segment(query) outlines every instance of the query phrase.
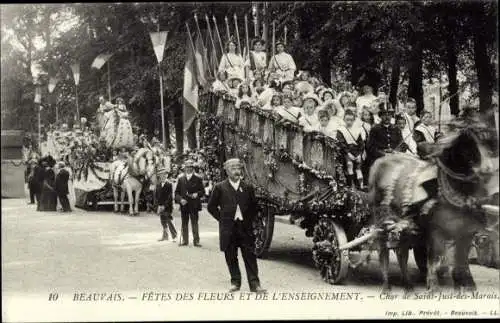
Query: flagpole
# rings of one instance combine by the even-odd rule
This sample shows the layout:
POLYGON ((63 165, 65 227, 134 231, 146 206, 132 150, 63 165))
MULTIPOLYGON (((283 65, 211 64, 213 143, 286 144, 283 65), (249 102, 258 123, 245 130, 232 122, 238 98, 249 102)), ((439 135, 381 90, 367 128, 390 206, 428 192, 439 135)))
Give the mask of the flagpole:
POLYGON ((167 149, 166 144, 165 122, 164 107, 164 103, 163 84, 162 79, 163 77, 161 67, 159 62, 158 64, 158 71, 159 75, 160 91, 161 116, 162 126, 162 140, 164 148, 167 149))
MULTIPOLYGON (((206 21, 209 34, 210 41, 211 41, 213 51, 216 56, 216 50, 215 43, 213 37, 211 28, 210 23, 208 16, 209 15, 205 15, 205 19, 206 21)), ((214 66, 214 75, 216 78, 217 70, 217 66, 214 66)), ((216 60, 216 57, 215 58, 216 60)), ((215 62, 216 64, 216 61, 215 62)))
MULTIPOLYGON (((203 48, 203 54, 204 58, 206 61, 208 63, 208 60, 206 46, 205 46, 201 31, 199 26, 197 14, 195 12, 194 17, 197 29, 203 48)), ((209 73, 210 73, 214 76, 215 76, 209 64, 207 64, 209 73)))
POLYGON ((110 72, 110 59, 108 59, 107 64, 107 76, 108 96, 108 100, 110 101, 112 100, 111 95, 111 89, 110 72))
POLYGON ((272 55, 274 58, 275 54, 275 20, 273 20, 272 27, 273 28, 272 33, 272 55))
POLYGON ((224 55, 224 50, 223 45, 219 31, 217 24, 217 22, 215 16, 213 16, 213 19, 217 35, 221 49, 221 55, 224 55))
POLYGON ((77 122, 79 122, 80 121, 79 108, 78 91, 78 85, 75 85, 76 93, 76 108, 77 122))
POLYGON ((243 56, 242 52, 240 39, 239 30, 237 22, 237 17, 235 13, 234 16, 234 20, 236 33, 237 37, 238 45, 239 54, 243 56))
POLYGON ((254 36, 255 38, 258 37, 258 19, 257 15, 258 13, 257 9, 257 5, 258 4, 254 3, 252 5, 252 11, 254 27, 254 36))
MULTIPOLYGON (((249 38, 248 33, 249 35, 248 28, 248 19, 247 15, 244 16, 245 22, 245 32, 246 50, 247 58, 250 59, 250 53, 249 42, 249 38)), ((249 68, 250 70, 249 66, 248 66, 245 67, 247 80, 250 77, 249 68)))
POLYGON ((226 15, 225 20, 227 35, 227 39, 228 43, 229 41, 231 37, 230 38, 230 33, 229 24, 227 16, 226 15))
POLYGON ((187 29, 189 40, 191 47, 193 55, 193 60, 196 67, 196 71, 198 71, 198 68, 196 58, 196 53, 193 40, 192 38, 190 29, 188 23, 186 22, 185 24, 187 29))
POLYGON ((38 105, 38 148, 41 156, 41 105, 38 105))
POLYGON ((286 47, 287 43, 287 27, 285 24, 284 29, 284 44, 286 47))

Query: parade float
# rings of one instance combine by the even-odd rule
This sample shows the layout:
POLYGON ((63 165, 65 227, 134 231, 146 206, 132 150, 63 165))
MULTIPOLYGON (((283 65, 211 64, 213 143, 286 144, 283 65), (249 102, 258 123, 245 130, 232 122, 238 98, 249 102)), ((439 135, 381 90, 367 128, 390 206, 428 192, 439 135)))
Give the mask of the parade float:
MULTIPOLYGON (((304 229, 306 236, 313 238, 312 257, 324 280, 332 284, 339 284, 345 279, 350 268, 359 265, 359 254, 369 246, 369 232, 373 233, 372 212, 367 193, 347 185, 339 145, 335 139, 316 132, 305 132, 301 126, 277 119, 275 115, 250 104, 243 104, 238 107, 234 97, 226 93, 209 93, 203 100, 203 104, 206 108, 200 119, 200 136, 203 147, 210 155, 211 165, 223 173, 221 166, 224 160, 235 157, 240 158, 244 164, 244 178, 255 186, 259 207, 254 233, 256 237, 256 252, 259 257, 265 257, 273 238, 275 218, 279 216, 289 216, 291 224, 297 225, 304 229)), ((426 273, 426 254, 414 251, 414 257, 421 272, 426 273)), ((483 238, 480 243, 491 245, 490 240, 483 238)), ((488 263, 493 261, 495 249, 490 254, 488 263)))
MULTIPOLYGON (((122 183, 113 183, 112 164, 120 159, 125 167, 134 162, 138 173, 133 176, 143 177, 147 165, 156 165, 158 161, 166 159, 166 153, 155 139, 150 145, 144 136, 137 137, 133 134, 127 111, 107 102, 108 106, 106 113, 97 114, 97 120, 102 126, 88 126, 85 117, 70 130, 65 123, 60 129, 47 132, 46 140, 41 144, 41 156, 51 156, 57 160, 64 160, 70 167, 72 171, 72 184, 74 191, 76 207, 88 210, 96 210, 99 206, 114 205, 118 204, 123 212, 123 205, 129 205, 128 195, 124 201, 116 201, 113 192, 113 185, 122 183)), ((140 192, 139 209, 146 210, 148 202, 152 202, 152 192, 148 186, 140 192)), ((121 167, 122 176, 128 175, 128 171, 121 167)), ((139 178, 145 185, 144 178, 139 178)))
POLYGON ((290 222, 304 228, 306 236, 314 238, 313 258, 324 279, 330 283, 340 283, 347 275, 350 260, 347 252, 341 252, 338 247, 357 237, 361 230, 367 224, 369 213, 365 193, 347 186, 338 146, 334 139, 315 132, 306 133, 300 126, 290 123, 278 123, 272 114, 261 110, 257 107, 246 105, 236 108, 234 98, 229 95, 210 93, 205 101, 211 103, 200 120, 201 139, 204 149, 211 151, 214 160, 219 160, 218 165, 228 158, 237 157, 244 162, 244 178, 255 186, 259 207, 254 231, 256 238, 256 254, 263 258, 270 247, 273 236, 275 217, 290 215, 290 222))

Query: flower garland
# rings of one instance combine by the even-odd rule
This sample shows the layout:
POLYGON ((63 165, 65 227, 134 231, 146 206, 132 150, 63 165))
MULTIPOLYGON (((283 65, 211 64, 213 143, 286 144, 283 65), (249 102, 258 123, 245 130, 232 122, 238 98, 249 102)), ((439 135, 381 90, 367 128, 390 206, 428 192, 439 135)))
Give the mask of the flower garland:
MULTIPOLYGON (((255 185, 256 195, 262 203, 274 208, 278 214, 288 214, 292 213, 296 216, 303 219, 301 225, 311 234, 319 216, 324 216, 341 221, 357 224, 366 223, 370 211, 367 206, 366 199, 362 192, 358 192, 345 185, 346 180, 344 175, 341 148, 337 140, 316 132, 304 133, 302 126, 287 121, 283 122, 280 117, 274 113, 263 110, 256 106, 244 106, 239 108, 273 120, 276 126, 291 132, 302 132, 304 137, 319 141, 332 150, 335 161, 335 170, 333 174, 325 169, 319 164, 308 165, 297 155, 293 156, 285 147, 276 147, 271 143, 265 142, 255 134, 250 133, 244 128, 230 121, 211 115, 203 115, 203 122, 207 125, 201 133, 202 140, 210 141, 220 149, 224 150, 231 155, 237 154, 243 161, 248 162, 250 158, 249 144, 245 143, 241 145, 227 142, 223 144, 221 137, 224 129, 235 134, 235 136, 259 146, 261 146, 265 155, 264 164, 269 170, 268 177, 272 179, 279 170, 279 162, 292 163, 299 172, 297 187, 299 193, 305 195, 311 191, 311 186, 308 182, 310 177, 315 178, 327 184, 325 189, 305 199, 290 201, 287 194, 283 196, 269 191, 265 186, 255 185)), ((230 103, 235 101, 234 97, 226 93, 221 97, 230 103)), ((211 154, 215 156, 215 150, 211 154)))

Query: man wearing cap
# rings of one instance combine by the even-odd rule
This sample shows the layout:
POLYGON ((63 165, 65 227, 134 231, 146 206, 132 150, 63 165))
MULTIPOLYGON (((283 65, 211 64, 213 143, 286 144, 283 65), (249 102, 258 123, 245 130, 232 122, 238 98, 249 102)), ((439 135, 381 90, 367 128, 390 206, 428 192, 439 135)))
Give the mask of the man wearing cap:
POLYGON ((68 187, 69 177, 69 172, 65 168, 65 162, 61 161, 57 163, 58 170, 55 181, 55 188, 57 196, 64 212, 72 212, 68 197, 69 191, 68 187))
POLYGON ((182 242, 179 246, 184 246, 188 245, 189 236, 188 229, 189 220, 191 220, 192 231, 193 235, 193 244, 197 247, 201 247, 200 243, 198 221, 198 213, 201 209, 201 198, 204 194, 205 191, 202 179, 194 173, 194 162, 192 159, 188 159, 184 164, 184 174, 179 177, 175 192, 175 199, 176 203, 180 204, 182 227, 181 229, 182 233, 182 242))
POLYGON ((403 149, 402 145, 403 139, 400 129, 391 123, 391 117, 392 119, 391 111, 384 109, 380 109, 379 115, 381 119, 381 123, 374 126, 371 130, 366 143, 367 157, 366 162, 368 171, 375 160, 389 153, 393 153, 395 150, 402 151, 403 149))
POLYGON ((269 65, 269 71, 278 73, 283 81, 289 80, 293 80, 295 73, 296 69, 296 65, 292 56, 284 51, 285 47, 283 42, 279 41, 276 44, 277 55, 272 56, 269 65))
POLYGON ((209 213, 219 222, 219 234, 220 250, 224 252, 226 261, 231 277, 231 285, 230 292, 234 292, 240 290, 241 286, 241 274, 238 262, 238 246, 241 250, 246 270, 249 287, 252 292, 262 293, 267 291, 261 288, 258 273, 257 259, 255 253, 255 240, 252 224, 257 211, 256 209, 257 203, 255 195, 254 188, 248 183, 241 181, 241 163, 239 159, 228 159, 224 165, 228 179, 216 184, 209 199, 207 208, 209 213))
POLYGON ((163 241, 168 240, 168 232, 169 230, 172 236, 172 240, 174 243, 177 236, 177 232, 173 223, 172 210, 173 212, 172 184, 168 180, 168 172, 167 168, 163 168, 158 170, 158 175, 160 179, 160 184, 159 182, 156 188, 156 198, 158 206, 157 213, 159 214, 161 223, 163 229, 163 233, 162 238, 158 241, 163 241))

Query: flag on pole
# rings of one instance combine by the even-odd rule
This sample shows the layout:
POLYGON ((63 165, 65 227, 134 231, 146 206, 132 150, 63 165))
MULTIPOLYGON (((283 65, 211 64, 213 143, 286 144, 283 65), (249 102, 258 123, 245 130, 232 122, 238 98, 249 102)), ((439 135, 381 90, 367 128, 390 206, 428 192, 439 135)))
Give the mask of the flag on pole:
POLYGON ((71 65, 71 67, 73 74, 75 82, 75 85, 79 86, 80 72, 80 67, 79 63, 75 63, 71 65))
POLYGON ((36 87, 35 92, 35 94, 34 103, 39 104, 41 104, 41 89, 40 87, 36 87))
POLYGON ((198 84, 204 88, 208 85, 207 77, 208 75, 207 71, 208 69, 208 62, 206 62, 204 53, 205 49, 203 45, 201 35, 197 33, 195 44, 195 53, 197 73, 197 78, 198 84))
POLYGON ((59 79, 55 77, 52 77, 49 79, 48 88, 49 93, 52 93, 54 90, 56 86, 59 81, 59 79))
POLYGON ((112 55, 113 54, 99 54, 94 60, 91 66, 91 68, 93 68, 100 69, 109 59, 112 55))
POLYGON ((207 56, 208 62, 206 63, 211 65, 209 66, 212 66, 212 70, 213 70, 215 75, 212 76, 216 77, 217 75, 218 65, 217 58, 217 54, 216 52, 215 41, 212 45, 212 42, 213 36, 211 40, 211 37, 210 32, 207 28, 206 33, 206 44, 211 44, 209 45, 211 46, 207 45, 207 56))
POLYGON ((159 64, 163 60, 163 56, 167 37, 168 33, 168 31, 163 31, 161 32, 151 32, 150 35, 153 46, 158 62, 159 64))
POLYGON ((195 60, 194 53, 190 44, 190 40, 188 36, 186 49, 187 53, 187 57, 184 69, 183 96, 183 128, 185 132, 187 131, 194 120, 198 111, 198 102, 199 98, 197 74, 195 64, 195 60))

